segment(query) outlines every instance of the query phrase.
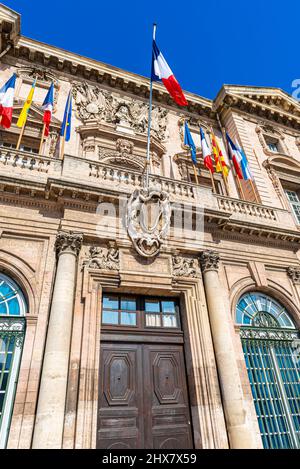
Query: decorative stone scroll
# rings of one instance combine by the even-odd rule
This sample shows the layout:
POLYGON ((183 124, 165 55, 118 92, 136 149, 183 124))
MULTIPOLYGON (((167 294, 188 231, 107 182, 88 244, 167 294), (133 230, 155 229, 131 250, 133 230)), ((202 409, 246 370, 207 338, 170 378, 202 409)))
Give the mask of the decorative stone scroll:
POLYGON ((128 202, 125 222, 128 234, 132 241, 134 247, 141 256, 149 258, 156 256, 159 252, 163 243, 164 238, 166 238, 170 225, 171 211, 171 207, 168 194, 163 191, 159 191, 151 189, 136 189, 131 196, 128 202))
POLYGON ((89 250, 89 256, 83 263, 83 265, 89 268, 94 269, 118 270, 119 270, 120 266, 119 259, 119 250, 115 247, 111 246, 107 248, 104 248, 92 246, 89 250))
POLYGON ((200 273, 199 270, 198 262, 195 258, 179 256, 180 255, 176 255, 172 257, 172 263, 173 275, 177 277, 194 277, 192 278, 198 277, 200 273))
POLYGON ((219 255, 216 251, 208 250, 207 251, 203 251, 200 256, 200 260, 202 271, 205 272, 211 270, 218 271, 219 265, 220 256, 219 255))
POLYGON ((300 267, 288 267, 287 272, 288 275, 291 279, 295 285, 300 285, 300 267))
MULTIPOLYGON (((136 133, 146 134, 148 126, 148 104, 129 97, 123 98, 105 90, 97 86, 91 86, 84 82, 78 82, 73 84, 72 90, 76 108, 76 114, 79 119, 84 121, 93 120, 97 120, 101 122, 114 124, 129 128, 136 133)), ((152 120, 151 131, 152 135, 162 141, 166 139, 166 135, 168 111, 158 106, 154 106, 152 113, 152 120)))
POLYGON ((71 232, 65 231, 61 231, 57 234, 55 246, 57 254, 59 255, 65 252, 72 253, 76 255, 74 256, 78 256, 80 250, 82 245, 83 240, 83 236, 82 233, 78 233, 70 231, 71 232))

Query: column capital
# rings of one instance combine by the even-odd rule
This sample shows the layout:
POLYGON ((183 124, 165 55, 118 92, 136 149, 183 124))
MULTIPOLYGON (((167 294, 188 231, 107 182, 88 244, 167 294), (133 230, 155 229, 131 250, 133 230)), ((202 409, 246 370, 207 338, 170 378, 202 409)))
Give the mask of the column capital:
POLYGON ((217 251, 208 250, 206 251, 201 252, 200 257, 200 262, 203 274, 204 273, 211 270, 212 270, 217 272, 218 270, 220 257, 217 251))
POLYGON ((63 253, 67 252, 78 256, 82 245, 83 239, 83 234, 81 233, 69 231, 61 231, 57 233, 56 239, 55 246, 58 256, 63 253))

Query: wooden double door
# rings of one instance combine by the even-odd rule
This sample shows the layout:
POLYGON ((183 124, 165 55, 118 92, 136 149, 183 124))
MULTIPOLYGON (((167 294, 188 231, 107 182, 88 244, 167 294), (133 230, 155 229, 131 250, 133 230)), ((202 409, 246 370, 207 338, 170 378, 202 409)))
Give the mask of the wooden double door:
POLYGON ((192 432, 187 390, 185 365, 183 349, 182 345, 166 344, 162 339, 162 343, 102 343, 101 348, 97 444, 97 448, 122 449, 138 448, 153 449, 186 449, 193 448, 192 432))

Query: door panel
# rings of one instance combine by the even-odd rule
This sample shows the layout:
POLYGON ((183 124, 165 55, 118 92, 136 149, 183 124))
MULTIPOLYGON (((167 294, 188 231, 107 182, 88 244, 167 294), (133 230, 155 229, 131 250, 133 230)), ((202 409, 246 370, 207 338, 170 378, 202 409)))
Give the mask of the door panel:
POLYGON ((146 433, 146 448, 152 449, 192 448, 192 442, 190 424, 190 417, 186 383, 185 366, 182 346, 158 345, 144 345, 145 376, 149 378, 149 386, 146 387, 147 392, 148 410, 150 417, 150 421, 146 433))
POLYGON ((126 344, 115 343, 101 345, 100 387, 97 448, 153 448, 157 449, 192 448, 192 443, 183 351, 183 347, 174 345, 126 344))
POLYGON ((139 378, 142 373, 142 350, 139 345, 129 344, 103 344, 101 347, 100 384, 100 394, 98 418, 97 448, 113 448, 118 449, 141 448, 143 441, 143 421, 140 409, 142 409, 142 383, 139 378))

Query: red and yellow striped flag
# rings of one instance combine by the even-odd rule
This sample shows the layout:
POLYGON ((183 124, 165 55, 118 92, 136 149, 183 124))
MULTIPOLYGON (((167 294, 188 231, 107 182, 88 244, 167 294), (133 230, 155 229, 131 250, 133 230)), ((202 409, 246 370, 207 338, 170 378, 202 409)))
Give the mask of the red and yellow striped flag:
POLYGON ((229 169, 227 165, 224 157, 222 153, 221 149, 215 136, 212 132, 211 134, 212 145, 215 162, 216 168, 216 172, 222 172, 225 179, 227 178, 229 173, 229 169))

